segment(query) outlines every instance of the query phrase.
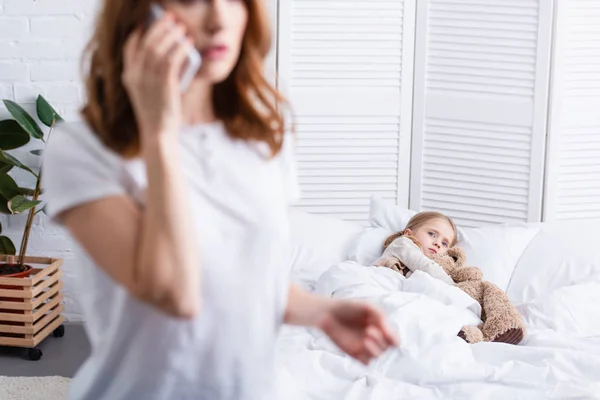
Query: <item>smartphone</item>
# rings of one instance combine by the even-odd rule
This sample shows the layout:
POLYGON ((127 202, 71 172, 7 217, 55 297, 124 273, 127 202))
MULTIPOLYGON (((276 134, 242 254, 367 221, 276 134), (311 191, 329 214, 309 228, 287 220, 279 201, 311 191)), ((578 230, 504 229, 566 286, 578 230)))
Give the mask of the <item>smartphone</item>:
MULTIPOLYGON (((180 77, 180 88, 182 92, 186 91, 193 79, 195 75, 201 66, 201 56, 196 49, 192 47, 188 53, 186 63, 180 77)), ((164 15, 165 11, 161 6, 153 2, 150 6, 150 14, 148 24, 149 25, 164 15)), ((180 41, 184 41, 183 37, 180 41)))

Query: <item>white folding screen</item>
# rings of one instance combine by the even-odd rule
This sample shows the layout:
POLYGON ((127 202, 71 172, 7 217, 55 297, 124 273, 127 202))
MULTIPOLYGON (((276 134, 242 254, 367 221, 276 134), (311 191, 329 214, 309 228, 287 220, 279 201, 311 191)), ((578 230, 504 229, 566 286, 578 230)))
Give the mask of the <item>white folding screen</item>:
POLYGON ((549 138, 544 219, 549 220, 577 218, 600 217, 600 0, 558 0, 556 12, 555 46, 552 79, 552 89, 550 113, 549 138))
POLYGON ((367 218, 369 196, 376 194, 404 205, 408 204, 415 20, 415 0, 278 0, 278 84, 281 91, 291 100, 297 132, 297 155, 299 162, 299 177, 303 195, 299 208, 310 213, 325 213, 351 220, 363 220, 367 218))
POLYGON ((268 0, 275 29, 277 48, 268 65, 278 71, 277 86, 291 99, 296 120, 300 181, 304 193, 300 209, 314 213, 325 213, 352 220, 366 220, 369 197, 374 193, 416 210, 429 209, 445 212, 461 224, 475 226, 490 223, 600 217, 600 22, 600 1, 594 0, 324 0, 268 0))
POLYGON ((414 209, 439 210, 449 215, 462 225, 473 226, 498 222, 539 221, 541 214, 544 149, 552 19, 552 1, 518 0, 418 0, 417 20, 410 207, 414 209))
POLYGON ((270 52, 265 62, 265 71, 270 83, 276 86, 277 82, 276 78, 277 74, 277 61, 278 19, 278 0, 263 0, 267 11, 269 20, 272 40, 270 52))

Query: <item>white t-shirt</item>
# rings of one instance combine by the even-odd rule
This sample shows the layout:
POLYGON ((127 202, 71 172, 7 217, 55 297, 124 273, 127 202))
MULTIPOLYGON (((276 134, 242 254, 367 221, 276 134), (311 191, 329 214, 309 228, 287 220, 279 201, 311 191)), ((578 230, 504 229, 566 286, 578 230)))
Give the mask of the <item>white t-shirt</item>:
MULTIPOLYGON (((287 299, 290 258, 288 205, 298 194, 290 136, 285 138, 282 153, 271 159, 264 157, 266 147, 261 143, 236 140, 227 136, 223 123, 186 126, 180 134, 182 170, 189 182, 189 195, 203 270, 203 309, 191 322, 172 318, 137 300, 99 268, 82 249, 78 247, 78 280, 81 305, 93 351, 76 375, 71 387, 70 398, 80 400, 236 399, 261 400, 270 398, 273 375, 274 344, 287 299)), ((63 211, 88 202, 116 195, 128 194, 142 205, 147 184, 145 165, 141 159, 125 160, 104 146, 85 123, 63 123, 58 125, 45 150, 44 173, 48 215, 54 218, 63 211)))

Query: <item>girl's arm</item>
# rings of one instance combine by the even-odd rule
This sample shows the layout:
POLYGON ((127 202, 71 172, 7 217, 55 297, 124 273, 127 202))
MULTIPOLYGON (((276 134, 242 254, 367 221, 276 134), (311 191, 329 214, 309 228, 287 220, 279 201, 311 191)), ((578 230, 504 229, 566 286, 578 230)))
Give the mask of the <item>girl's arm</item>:
POLYGON ((396 258, 404 265, 412 271, 420 270, 427 273, 433 277, 441 280, 449 284, 453 284, 454 282, 441 266, 426 256, 419 247, 412 240, 405 236, 403 236, 393 241, 387 248, 382 255, 382 259, 396 258))

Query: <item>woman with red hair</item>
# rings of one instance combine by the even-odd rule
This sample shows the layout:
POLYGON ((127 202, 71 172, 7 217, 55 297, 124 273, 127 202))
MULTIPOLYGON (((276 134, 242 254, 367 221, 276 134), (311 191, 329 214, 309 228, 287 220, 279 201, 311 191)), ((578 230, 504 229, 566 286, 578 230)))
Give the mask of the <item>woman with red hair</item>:
POLYGON ((365 363, 396 342, 381 313, 368 304, 320 298, 288 284, 289 255, 288 206, 297 196, 291 135, 285 133, 285 101, 263 76, 263 62, 272 43, 261 0, 169 0, 161 2, 166 14, 148 25, 151 1, 105 0, 85 60, 86 98, 81 123, 59 123, 46 149, 44 164, 49 216, 67 228, 77 244, 81 304, 93 353, 77 374, 71 387, 71 399, 117 400, 134 399, 272 399, 273 360, 276 334, 281 322, 322 328, 340 348, 365 363), (181 71, 186 69, 187 54, 195 48, 201 56, 201 66, 185 91, 180 88, 181 71))

